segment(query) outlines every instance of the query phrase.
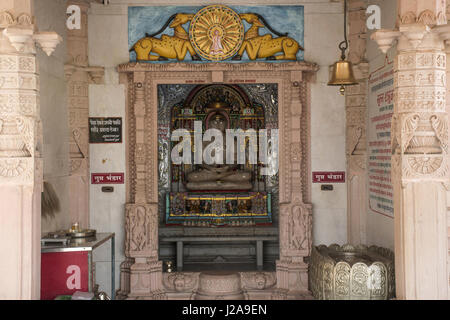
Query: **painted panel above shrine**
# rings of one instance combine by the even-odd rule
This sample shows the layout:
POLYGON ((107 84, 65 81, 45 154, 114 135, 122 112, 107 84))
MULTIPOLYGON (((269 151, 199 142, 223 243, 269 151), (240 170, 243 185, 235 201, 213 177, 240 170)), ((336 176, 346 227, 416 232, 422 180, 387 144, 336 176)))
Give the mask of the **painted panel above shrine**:
POLYGON ((148 6, 128 7, 128 39, 130 50, 130 61, 161 63, 181 61, 194 63, 217 62, 226 62, 239 63, 257 60, 261 61, 280 62, 304 59, 304 6, 237 6, 211 5, 206 7, 196 6, 148 6))

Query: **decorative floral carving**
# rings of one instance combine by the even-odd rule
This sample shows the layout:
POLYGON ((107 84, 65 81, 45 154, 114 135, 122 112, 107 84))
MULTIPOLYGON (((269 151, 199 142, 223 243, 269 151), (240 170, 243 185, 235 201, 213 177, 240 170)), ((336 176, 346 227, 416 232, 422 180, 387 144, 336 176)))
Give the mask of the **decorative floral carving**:
POLYGON ((385 265, 379 262, 374 262, 369 268, 369 288, 371 291, 371 296, 375 298, 384 299, 387 295, 387 271, 385 265))
POLYGON ((432 27, 437 24, 441 25, 447 23, 447 19, 445 10, 435 13, 428 9, 421 12, 417 18, 415 13, 410 11, 406 13, 400 17, 400 24, 412 24, 417 22, 421 22, 425 25, 432 27))
POLYGON ((445 153, 448 153, 448 122, 447 117, 433 115, 430 119, 433 128, 435 132, 436 136, 439 140, 441 144, 441 146, 445 153))
POLYGON ((122 64, 118 66, 118 72, 131 72, 148 71, 161 72, 178 71, 193 72, 220 71, 237 72, 260 71, 262 70, 271 72, 276 71, 285 71, 298 70, 308 72, 316 72, 319 68, 318 64, 301 61, 291 61, 293 62, 277 63, 278 64, 263 62, 251 62, 243 64, 225 63, 216 64, 209 66, 206 64, 180 63, 173 63, 157 64, 133 62, 122 64))
POLYGON ((31 25, 33 24, 32 20, 32 16, 26 13, 21 13, 16 19, 17 24, 21 26, 26 26, 31 25))
POLYGON ((276 277, 274 273, 266 272, 243 272, 241 274, 242 288, 248 290, 262 290, 273 287, 276 283, 276 277))
POLYGON ((368 269, 367 265, 363 263, 357 263, 352 266, 351 272, 351 286, 350 290, 352 295, 356 297, 364 297, 368 296, 368 289, 367 284, 369 276, 368 269))
POLYGON ((5 28, 9 26, 14 24, 15 20, 13 15, 9 12, 7 11, 3 11, 1 12, 0 13, 0 26, 1 28, 5 28))
POLYGON ((408 117, 404 118, 401 132, 401 137, 399 140, 397 136, 398 142, 402 141, 401 146, 401 152, 404 153, 407 149, 412 138, 413 138, 414 134, 418 127, 420 118, 417 114, 406 116, 408 117))
POLYGON ((401 24, 411 24, 416 22, 416 16, 414 12, 408 11, 410 12, 405 13, 400 19, 401 24))
POLYGON ((34 155, 35 143, 34 139, 35 137, 34 130, 34 126, 35 120, 31 118, 25 117, 18 117, 16 118, 17 128, 18 130, 21 135, 21 137, 23 140, 26 147, 27 150, 28 148, 27 156, 32 156, 34 155))
POLYGON ((351 268, 349 264, 345 262, 340 262, 336 264, 334 273, 335 272, 334 276, 335 284, 334 283, 336 297, 339 299, 348 298, 350 297, 350 274, 351 268))
POLYGON ((145 148, 145 144, 141 143, 140 143, 136 145, 135 150, 135 160, 136 164, 145 164, 146 156, 145 148))
POLYGON ((421 22, 426 25, 432 26, 436 25, 436 15, 430 10, 426 10, 421 13, 420 14, 417 20, 419 22, 421 22))
POLYGON ((34 72, 36 71, 36 63, 35 59, 29 57, 23 56, 24 57, 19 57, 18 64, 18 66, 19 70, 23 71, 34 72))
POLYGON ((301 145, 300 145, 297 143, 291 145, 291 160, 294 161, 301 161, 302 157, 302 150, 301 145))
POLYGON ((437 171, 441 166, 443 161, 443 157, 437 157, 419 156, 416 156, 412 157, 408 157, 408 163, 415 173, 422 174, 431 174, 437 171))
POLYGON ((165 288, 179 292, 193 292, 196 288, 198 284, 198 273, 187 273, 177 272, 175 273, 165 273, 163 276, 163 283, 165 288))
POLYGON ((18 177, 19 176, 26 171, 27 167, 27 163, 23 160, 19 159, 0 159, 0 176, 8 178, 18 177))
POLYGON ((14 17, 10 12, 6 11, 1 11, 0 14, 0 28, 5 28, 16 25, 21 27, 25 27, 30 26, 33 24, 32 19, 33 21, 32 16, 26 13, 22 13, 15 18, 14 17))

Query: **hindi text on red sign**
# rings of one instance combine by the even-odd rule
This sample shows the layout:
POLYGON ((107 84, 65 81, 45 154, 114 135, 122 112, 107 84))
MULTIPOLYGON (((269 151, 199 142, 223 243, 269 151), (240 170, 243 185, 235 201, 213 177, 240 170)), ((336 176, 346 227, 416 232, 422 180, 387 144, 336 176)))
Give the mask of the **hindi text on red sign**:
POLYGON ((123 184, 124 182, 124 173, 92 173, 91 178, 91 183, 94 184, 123 184))
POLYGON ((339 172, 313 172, 313 183, 345 183, 345 172, 337 171, 339 172))

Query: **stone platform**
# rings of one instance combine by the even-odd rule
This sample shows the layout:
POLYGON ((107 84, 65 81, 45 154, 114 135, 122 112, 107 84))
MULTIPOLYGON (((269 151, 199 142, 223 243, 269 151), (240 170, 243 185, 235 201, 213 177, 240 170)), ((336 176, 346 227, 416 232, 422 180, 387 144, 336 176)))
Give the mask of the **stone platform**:
POLYGON ((245 298, 241 285, 241 278, 239 273, 235 273, 215 271, 216 272, 206 272, 200 273, 199 278, 199 282, 198 289, 194 297, 195 300, 241 300, 245 298))

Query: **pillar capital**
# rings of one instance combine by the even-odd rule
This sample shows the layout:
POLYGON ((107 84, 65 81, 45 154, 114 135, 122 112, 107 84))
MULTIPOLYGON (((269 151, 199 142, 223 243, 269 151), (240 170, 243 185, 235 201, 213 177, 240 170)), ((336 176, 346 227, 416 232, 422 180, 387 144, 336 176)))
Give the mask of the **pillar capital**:
POLYGON ((377 42, 380 49, 385 53, 396 43, 398 43, 397 50, 402 51, 444 49, 444 43, 449 44, 450 34, 450 28, 447 27, 447 0, 398 0, 398 14, 399 18, 395 29, 382 29, 378 30, 371 35, 371 39, 377 42))
POLYGON ((34 23, 34 18, 29 13, 21 13, 16 16, 15 17, 12 11, 4 10, 0 12, 0 28, 2 41, 0 41, 0 52, 7 53, 34 54, 36 53, 35 47, 37 43, 47 55, 51 55, 56 47, 63 39, 55 32, 50 31, 44 32, 39 32, 34 23))
POLYGON ((397 49, 399 52, 408 51, 442 50, 450 43, 450 27, 446 25, 431 27, 422 23, 414 23, 402 25, 397 29, 382 29, 378 30, 371 35, 371 39, 375 41, 383 53, 386 53, 393 45, 397 43, 397 49))

